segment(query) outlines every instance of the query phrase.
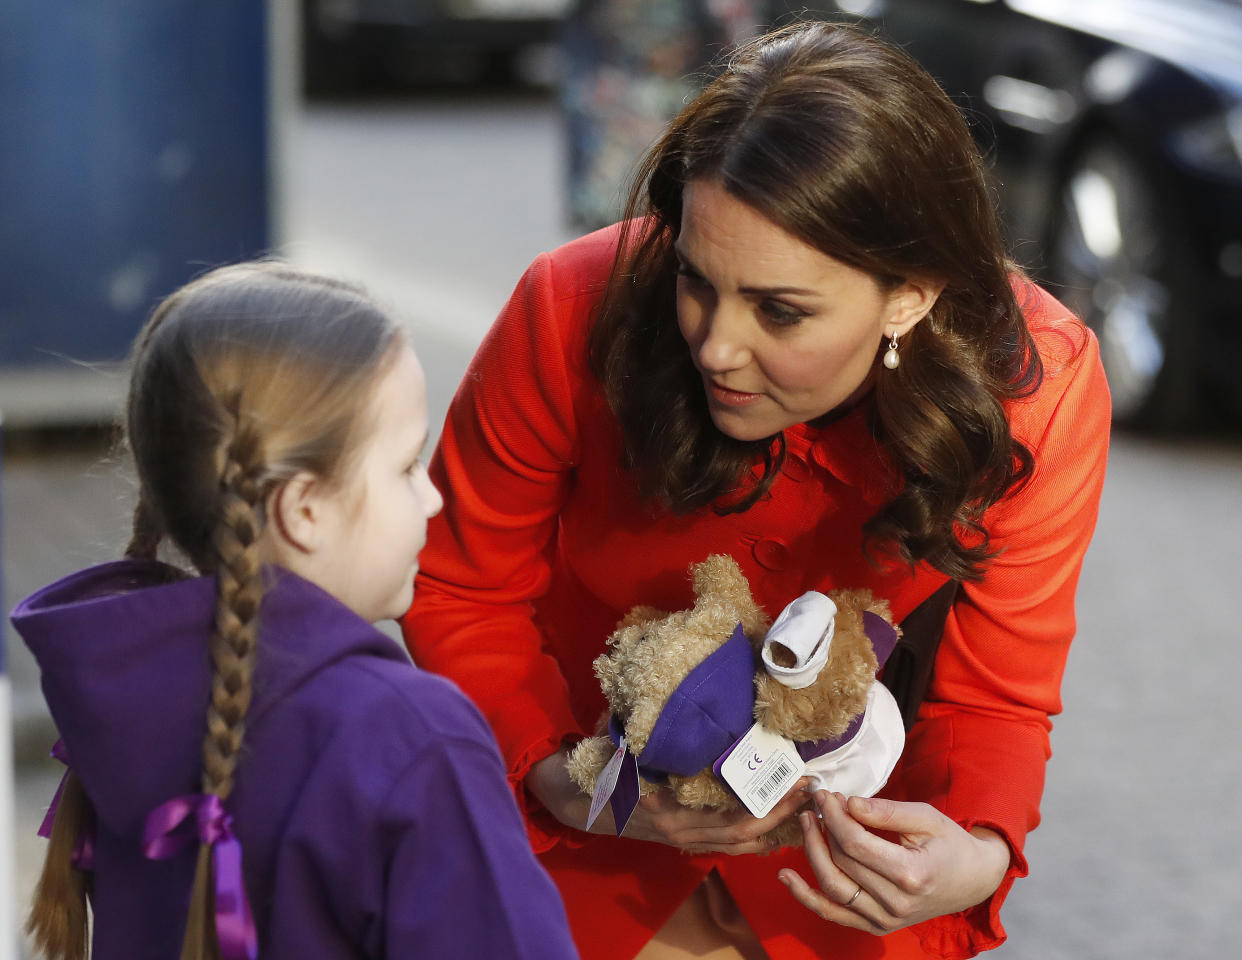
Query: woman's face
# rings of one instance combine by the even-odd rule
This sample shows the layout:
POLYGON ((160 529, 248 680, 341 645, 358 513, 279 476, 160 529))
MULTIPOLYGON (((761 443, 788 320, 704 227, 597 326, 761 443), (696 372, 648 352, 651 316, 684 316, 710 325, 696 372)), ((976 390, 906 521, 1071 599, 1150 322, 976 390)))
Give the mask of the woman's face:
POLYGON ((932 307, 940 287, 909 280, 887 293, 867 274, 837 261, 790 234, 735 197, 716 179, 691 180, 683 193, 682 226, 675 244, 680 266, 676 297, 679 327, 702 378, 712 419, 720 431, 739 440, 757 440, 849 405, 868 390, 883 340, 895 333, 900 338, 932 307))

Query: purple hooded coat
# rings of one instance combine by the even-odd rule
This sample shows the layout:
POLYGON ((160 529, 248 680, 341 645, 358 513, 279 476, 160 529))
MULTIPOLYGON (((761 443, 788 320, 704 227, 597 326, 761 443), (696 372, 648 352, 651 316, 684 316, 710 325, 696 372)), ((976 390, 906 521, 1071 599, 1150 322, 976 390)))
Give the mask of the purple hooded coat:
MULTIPOLYGON (((277 568, 267 569, 272 584, 263 601, 253 694, 234 791, 225 803, 242 846, 244 879, 263 957, 575 958, 558 892, 531 853, 492 735, 480 715, 452 683, 413 667, 397 644, 317 587, 277 568)), ((175 580, 171 567, 124 560, 80 571, 34 594, 16 607, 11 619, 40 663, 44 693, 64 743, 98 815, 93 898, 95 960, 166 960, 179 954, 196 852, 194 844, 169 860, 146 860, 140 848, 144 822, 150 811, 175 796, 199 792, 209 681, 207 633, 214 609, 215 582, 210 578, 175 580)))

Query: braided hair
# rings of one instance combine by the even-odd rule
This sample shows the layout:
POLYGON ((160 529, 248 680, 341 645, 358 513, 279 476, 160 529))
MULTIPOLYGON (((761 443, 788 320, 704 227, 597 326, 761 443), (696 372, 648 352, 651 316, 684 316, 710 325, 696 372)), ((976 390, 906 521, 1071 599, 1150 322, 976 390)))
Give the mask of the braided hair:
MULTIPOLYGON (((358 289, 340 281, 299 272, 272 260, 221 267, 184 286, 159 305, 134 343, 125 428, 140 484, 127 557, 154 560, 164 543, 181 552, 198 574, 216 578, 216 602, 208 641, 212 673, 202 748, 201 791, 227 801, 235 786, 251 695, 264 583, 259 554, 266 500, 284 482, 303 470, 332 483, 341 479, 367 430, 373 389, 396 356, 401 334, 392 320, 358 289)), ((91 812, 89 799, 72 773, 58 810, 48 854, 27 927, 40 951, 54 960, 80 960, 86 956, 86 879, 69 862, 78 829, 91 812)), ((209 845, 200 846, 182 953, 183 960, 219 956, 211 903, 214 883, 209 845)))

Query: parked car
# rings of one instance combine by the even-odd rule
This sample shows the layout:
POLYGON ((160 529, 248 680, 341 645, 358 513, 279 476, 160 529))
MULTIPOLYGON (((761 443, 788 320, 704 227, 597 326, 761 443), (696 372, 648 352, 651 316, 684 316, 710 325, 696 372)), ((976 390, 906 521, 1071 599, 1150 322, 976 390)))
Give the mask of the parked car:
POLYGON ((554 79, 555 65, 547 63, 557 47, 561 24, 573 0, 302 0, 302 30, 303 90, 311 96, 423 84, 464 83, 509 79, 546 83, 554 79))
POLYGON ((1242 344, 1242 5, 1238 0, 861 0, 841 0, 823 14, 847 15, 879 28, 923 63, 965 110, 979 141, 993 158, 1013 254, 1098 333, 1113 396, 1115 422, 1134 426, 1183 429, 1211 409, 1227 408, 1236 419, 1242 416, 1242 379, 1236 370, 1242 344))

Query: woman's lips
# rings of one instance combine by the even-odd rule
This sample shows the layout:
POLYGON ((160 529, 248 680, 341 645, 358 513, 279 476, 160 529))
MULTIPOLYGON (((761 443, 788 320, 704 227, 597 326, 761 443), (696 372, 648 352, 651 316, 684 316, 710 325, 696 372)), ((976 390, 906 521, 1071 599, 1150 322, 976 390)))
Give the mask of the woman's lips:
POLYGON ((713 381, 709 381, 709 388, 711 396, 719 403, 731 406, 742 406, 754 402, 760 398, 763 394, 742 392, 721 386, 713 381))

